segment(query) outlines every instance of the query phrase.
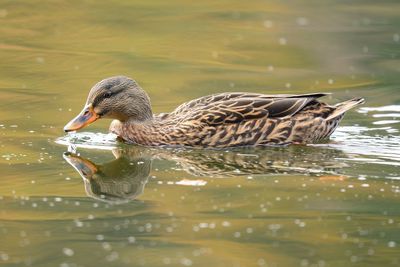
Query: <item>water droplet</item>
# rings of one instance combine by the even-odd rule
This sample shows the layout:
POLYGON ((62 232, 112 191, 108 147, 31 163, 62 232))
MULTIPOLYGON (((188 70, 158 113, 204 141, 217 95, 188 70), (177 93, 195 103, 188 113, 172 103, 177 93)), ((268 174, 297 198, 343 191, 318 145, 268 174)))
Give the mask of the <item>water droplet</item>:
POLYGON ((296 23, 300 26, 307 26, 309 23, 308 19, 304 17, 299 17, 296 19, 296 23))
POLYGON ((269 20, 265 20, 263 24, 265 26, 263 27, 269 28, 273 27, 273 22, 269 20))
POLYGON ((189 259, 187 258, 182 258, 181 260, 181 264, 185 266, 191 266, 193 262, 189 259))
POLYGON ((65 247, 67 248, 63 248, 63 250, 62 250, 65 255, 68 256, 73 256, 74 255, 74 251, 72 249, 65 247))
POLYGON ((393 41, 395 42, 399 42, 400 40, 400 35, 396 33, 393 35, 393 41))

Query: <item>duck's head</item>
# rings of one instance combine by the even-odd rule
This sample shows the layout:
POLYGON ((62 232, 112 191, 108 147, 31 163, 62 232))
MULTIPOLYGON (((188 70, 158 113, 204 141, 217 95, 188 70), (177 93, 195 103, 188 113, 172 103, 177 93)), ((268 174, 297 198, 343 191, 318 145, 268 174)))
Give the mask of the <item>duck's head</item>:
POLYGON ((139 121, 145 121, 152 118, 152 114, 150 100, 146 93, 133 79, 123 76, 115 76, 103 80, 94 85, 90 91, 85 106, 79 115, 72 120, 64 127, 64 131, 66 132, 78 130, 101 118, 105 118, 116 119, 122 122, 129 120, 139 121))

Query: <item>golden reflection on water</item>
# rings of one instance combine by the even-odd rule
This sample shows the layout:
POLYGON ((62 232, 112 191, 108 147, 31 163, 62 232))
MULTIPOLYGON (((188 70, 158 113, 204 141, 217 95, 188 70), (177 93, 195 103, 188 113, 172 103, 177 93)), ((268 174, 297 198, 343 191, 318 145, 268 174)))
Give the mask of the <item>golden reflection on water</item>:
MULTIPOLYGON (((0 8, 0 165, 2 176, 0 180, 0 264, 7 266, 317 266, 399 266, 399 173, 396 154, 399 124, 377 125, 372 113, 349 112, 342 124, 367 131, 339 132, 334 142, 315 147, 293 147, 246 151, 177 151, 134 148, 117 150, 116 158, 110 151, 80 150, 75 162, 79 175, 62 156, 66 149, 53 141, 62 135, 62 127, 81 107, 91 86, 100 79, 117 74, 132 76, 149 92, 155 112, 167 112, 182 102, 207 94, 226 91, 248 91, 268 93, 295 93, 335 91, 330 103, 356 96, 365 96, 369 108, 399 104, 398 89, 399 2, 393 1, 370 2, 312 1, 300 4, 287 1, 167 1, 46 1, 38 2, 18 1, 2 1, 0 8), (105 191, 111 198, 101 201, 105 191)), ((109 121, 97 123, 87 129, 104 133, 109 121)))

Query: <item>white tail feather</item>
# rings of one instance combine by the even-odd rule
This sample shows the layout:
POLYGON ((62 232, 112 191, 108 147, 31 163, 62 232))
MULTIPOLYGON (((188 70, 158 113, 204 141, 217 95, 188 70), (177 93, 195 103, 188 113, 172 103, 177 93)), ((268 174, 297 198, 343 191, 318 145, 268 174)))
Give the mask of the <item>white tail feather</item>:
POLYGON ((336 108, 332 113, 331 115, 326 118, 326 120, 330 120, 339 116, 343 114, 347 111, 356 106, 364 103, 366 101, 362 98, 355 98, 338 104, 335 106, 336 108))

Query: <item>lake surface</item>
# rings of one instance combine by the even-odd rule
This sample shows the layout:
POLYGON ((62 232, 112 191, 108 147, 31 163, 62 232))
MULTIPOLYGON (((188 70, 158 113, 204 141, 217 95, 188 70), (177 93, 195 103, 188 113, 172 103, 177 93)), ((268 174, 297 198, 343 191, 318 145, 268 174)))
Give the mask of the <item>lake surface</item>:
POLYGON ((303 3, 290 1, 159 1, 40 1, 5 1, 0 6, 0 266, 267 266, 271 267, 292 266, 400 266, 400 1, 307 1, 303 3), (134 77, 151 96, 154 112, 167 112, 183 102, 211 93, 232 91, 287 93, 332 92, 325 100, 331 104, 354 97, 366 97, 366 104, 349 112, 329 142, 305 146, 222 150, 148 148, 118 144, 107 132, 109 121, 100 121, 76 134, 64 135, 62 127, 81 110, 91 86, 102 78, 119 74, 134 77))

